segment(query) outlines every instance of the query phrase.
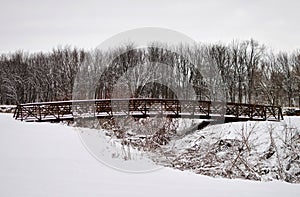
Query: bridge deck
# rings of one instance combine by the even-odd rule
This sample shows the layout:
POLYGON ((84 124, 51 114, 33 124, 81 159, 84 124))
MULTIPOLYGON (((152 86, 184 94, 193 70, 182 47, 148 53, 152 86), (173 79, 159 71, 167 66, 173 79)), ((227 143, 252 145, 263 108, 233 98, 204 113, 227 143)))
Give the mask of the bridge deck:
POLYGON ((174 118, 216 119, 220 119, 224 118, 226 122, 253 120, 279 120, 283 119, 281 107, 273 106, 249 104, 215 102, 207 101, 185 100, 152 99, 151 99, 116 99, 86 100, 68 101, 46 102, 21 104, 17 106, 14 115, 15 119, 27 121, 52 121, 73 120, 78 117, 83 118, 106 118, 120 116, 130 116, 138 118, 153 116, 166 116, 174 118))

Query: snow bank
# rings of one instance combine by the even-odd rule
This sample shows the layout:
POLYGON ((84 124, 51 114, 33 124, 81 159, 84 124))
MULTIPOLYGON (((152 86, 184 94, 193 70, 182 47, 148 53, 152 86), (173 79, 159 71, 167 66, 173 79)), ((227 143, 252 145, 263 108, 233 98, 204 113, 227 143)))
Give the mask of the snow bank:
POLYGON ((287 196, 291 197, 300 195, 300 189, 299 185, 286 183, 277 181, 269 182, 259 182, 213 178, 182 171, 166 168, 149 173, 137 174, 124 173, 112 169, 102 164, 90 155, 81 143, 76 130, 73 128, 59 124, 41 123, 27 123, 16 121, 13 119, 11 114, 0 114, 0 123, 1 127, 0 136, 0 196, 7 196, 11 197, 18 196, 29 197, 52 196, 69 196, 73 197, 80 196, 103 196, 107 197, 122 196, 143 196, 147 197, 160 196, 221 196, 225 197, 244 196, 287 196))
POLYGON ((215 177, 221 176, 221 177, 246 179, 268 181, 278 179, 294 183, 300 183, 300 117, 285 117, 285 121, 278 122, 260 121, 238 122, 209 126, 202 130, 196 132, 181 139, 176 139, 163 148, 169 155, 170 164, 176 168, 184 170, 191 170, 197 173, 215 177))

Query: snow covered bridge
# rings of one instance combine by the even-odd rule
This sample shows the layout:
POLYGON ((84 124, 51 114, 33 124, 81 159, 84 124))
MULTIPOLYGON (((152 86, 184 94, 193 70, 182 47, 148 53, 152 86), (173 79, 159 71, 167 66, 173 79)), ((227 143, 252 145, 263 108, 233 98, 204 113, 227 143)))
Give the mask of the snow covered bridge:
POLYGON ((231 103, 205 101, 189 100, 177 100, 146 98, 132 98, 128 99, 112 99, 90 100, 62 101, 20 104, 15 110, 14 118, 23 121, 35 121, 39 122, 44 121, 53 121, 74 120, 74 118, 108 118, 120 116, 131 116, 135 118, 140 118, 153 116, 157 116, 175 118, 213 119, 223 119, 227 122, 254 120, 281 120, 283 119, 281 107, 275 106, 249 104, 231 103))

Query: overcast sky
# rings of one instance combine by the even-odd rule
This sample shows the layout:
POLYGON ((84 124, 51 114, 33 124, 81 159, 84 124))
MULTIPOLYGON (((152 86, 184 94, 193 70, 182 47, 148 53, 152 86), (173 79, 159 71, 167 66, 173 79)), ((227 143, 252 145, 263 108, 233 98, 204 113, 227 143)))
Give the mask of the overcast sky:
POLYGON ((283 1, 273 0, 211 0, 201 1, 192 0, 188 1, 166 0, 109 0, 105 1, 99 0, 86 0, 82 1, 74 0, 0 0, 0 19, 1 23, 0 32, 0 54, 20 49, 31 52, 42 51, 50 51, 54 47, 68 45, 89 49, 93 48, 109 37, 123 31, 141 27, 164 27, 181 32, 200 42, 223 42, 227 43, 235 39, 248 39, 253 38, 276 50, 283 50, 290 51, 300 48, 300 0, 287 0, 283 1))

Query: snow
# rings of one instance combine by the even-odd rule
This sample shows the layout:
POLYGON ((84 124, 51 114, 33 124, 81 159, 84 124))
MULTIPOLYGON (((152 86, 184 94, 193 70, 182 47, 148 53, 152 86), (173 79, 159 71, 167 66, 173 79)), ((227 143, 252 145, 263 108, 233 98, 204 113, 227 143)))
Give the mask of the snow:
MULTIPOLYGON (((285 117, 285 121, 255 121, 239 122, 211 125, 203 129, 187 135, 180 139, 172 140, 169 144, 164 147, 164 152, 170 153, 169 160, 173 161, 171 165, 180 169, 191 170, 198 173, 216 177, 220 176, 224 177, 233 178, 253 179, 265 181, 269 181, 279 179, 290 182, 299 183, 299 175, 300 169, 298 152, 299 144, 299 139, 300 117, 285 117), (237 161, 240 161, 239 165, 237 161)), ((168 167, 168 162, 165 162, 168 167)))
POLYGON ((7 196, 11 197, 18 196, 28 197, 41 196, 69 196, 73 197, 80 196, 143 196, 147 197, 160 196, 228 196, 232 197, 237 196, 300 196, 300 186, 296 184, 290 184, 278 181, 266 182, 260 182, 214 178, 194 174, 194 173, 166 168, 147 173, 126 173, 107 167, 90 155, 83 145, 78 135, 78 131, 74 128, 60 124, 42 123, 28 123, 17 121, 12 118, 12 114, 0 114, 0 123, 1 127, 0 136, 0 196, 7 196))
POLYGON ((12 113, 16 107, 16 105, 0 105, 0 113, 12 113))

